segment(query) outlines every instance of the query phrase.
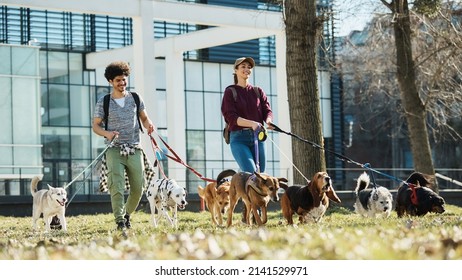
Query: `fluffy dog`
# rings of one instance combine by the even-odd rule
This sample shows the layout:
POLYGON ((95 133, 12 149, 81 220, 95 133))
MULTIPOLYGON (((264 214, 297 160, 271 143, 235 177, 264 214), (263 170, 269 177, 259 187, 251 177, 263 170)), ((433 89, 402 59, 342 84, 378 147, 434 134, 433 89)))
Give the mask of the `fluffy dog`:
POLYGON ((366 172, 364 172, 358 177, 357 181, 357 185, 355 190, 356 198, 354 205, 355 212, 363 216, 367 217, 374 218, 378 215, 387 218, 390 216, 392 210, 393 196, 387 188, 381 186, 377 187, 369 188, 370 182, 370 178, 366 172))
POLYGON ((178 228, 178 221, 177 214, 178 208, 183 211, 187 205, 186 196, 186 189, 178 185, 176 181, 172 179, 158 179, 153 181, 146 191, 146 196, 150 205, 152 222, 155 227, 157 227, 159 222, 162 217, 165 217, 172 227, 178 228), (173 213, 171 218, 169 214, 170 210, 173 213))
POLYGON ((285 189, 285 193, 281 196, 281 207, 283 216, 287 221, 289 225, 293 224, 293 215, 296 213, 299 217, 299 222, 302 224, 306 222, 319 222, 324 215, 329 205, 329 198, 335 202, 340 203, 341 201, 332 186, 332 181, 326 172, 317 172, 306 186, 291 186, 285 189))
POLYGON ((43 213, 43 218, 45 222, 45 232, 51 231, 51 227, 50 225, 54 216, 57 216, 61 224, 62 231, 67 231, 67 225, 65 217, 65 204, 67 201, 67 191, 63 188, 55 188, 49 185, 48 184, 48 189, 37 190, 38 182, 42 179, 38 176, 35 176, 32 180, 30 185, 31 193, 33 197, 33 207, 32 211, 33 225, 33 229, 36 230, 37 228, 37 221, 43 213))
POLYGON ((229 196, 230 181, 225 178, 233 175, 237 172, 233 170, 229 169, 221 172, 218 176, 216 182, 208 183, 205 188, 198 186, 198 193, 201 198, 205 201, 205 204, 211 215, 212 223, 216 226, 223 226, 223 219, 222 215, 228 210, 230 201, 229 196))
POLYGON ((267 174, 255 172, 254 173, 244 172, 239 172, 232 176, 229 190, 230 204, 228 211, 227 224, 229 228, 232 224, 233 213, 237 203, 241 198, 245 205, 245 219, 247 224, 251 225, 253 221, 249 218, 252 213, 256 222, 260 226, 267 222, 267 206, 270 200, 275 202, 279 201, 279 197, 278 192, 281 185, 286 187, 287 178, 274 177, 267 174), (261 217, 258 213, 259 208, 261 211, 261 217))
POLYGON ((401 217, 405 215, 414 216, 423 216, 430 212, 437 213, 441 213, 445 212, 445 203, 444 199, 427 186, 431 186, 430 180, 431 176, 419 172, 415 172, 410 175, 406 181, 407 184, 402 183, 398 189, 396 200, 396 209, 398 217, 401 217))

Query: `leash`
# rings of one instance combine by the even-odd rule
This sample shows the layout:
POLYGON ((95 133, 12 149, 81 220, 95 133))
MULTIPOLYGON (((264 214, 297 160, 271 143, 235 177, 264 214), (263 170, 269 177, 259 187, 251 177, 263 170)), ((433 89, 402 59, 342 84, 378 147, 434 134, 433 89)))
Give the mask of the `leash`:
POLYGON ((157 143, 153 137, 149 134, 151 141, 151 145, 155 154, 155 156, 154 167, 158 166, 159 171, 160 171, 165 179, 168 179, 163 169, 163 166, 160 160, 162 151, 157 144, 157 143))
MULTIPOLYGON (((91 172, 87 173, 88 174, 84 176, 83 180, 84 182, 93 171, 96 167, 96 163, 97 163, 101 160, 103 155, 105 154, 109 147, 111 147, 118 137, 117 134, 111 141, 111 142, 107 144, 105 148, 88 166, 64 187, 64 189, 66 189, 74 183, 80 176, 84 174, 87 169, 91 167, 91 172)), ((76 190, 73 196, 68 201, 66 205, 66 209, 68 206, 75 197, 82 187, 81 185, 80 188, 76 190)))
MULTIPOLYGON (((212 182, 216 182, 216 180, 207 178, 202 175, 197 171, 193 168, 184 162, 168 144, 164 140, 160 135, 156 133, 158 137, 167 148, 173 155, 173 156, 164 153, 167 157, 181 164, 187 168, 195 174, 196 176, 205 181, 212 182)), ((154 148, 158 151, 161 151, 158 146, 157 143, 152 135, 149 135, 150 138, 154 148)))
POLYGON ((291 164, 304 179, 308 182, 310 181, 298 168, 290 159, 282 150, 276 143, 276 142, 271 139, 271 137, 268 137, 273 144, 280 152, 291 164))
POLYGON ((254 142, 255 158, 256 172, 260 173, 259 155, 259 147, 258 138, 259 130, 255 130, 257 131, 254 131, 254 142))
MULTIPOLYGON (((286 134, 295 138, 296 138, 301 141, 308 143, 314 147, 317 148, 321 149, 332 154, 336 156, 340 159, 349 163, 351 163, 359 166, 370 171, 372 175, 374 173, 371 172, 374 172, 395 181, 399 183, 402 183, 408 186, 412 185, 408 183, 407 182, 395 177, 377 170, 370 167, 370 164, 366 163, 367 164, 362 164, 351 159, 334 151, 325 148, 314 142, 304 139, 297 135, 283 130, 273 123, 272 126, 274 127, 274 131, 275 131, 286 134)), ((372 176, 373 180, 375 180, 373 176, 372 176)))
POLYGON ((84 174, 87 169, 92 166, 97 162, 100 160, 107 150, 113 143, 118 136, 115 136, 108 145, 107 144, 105 148, 89 165, 80 173, 70 182, 64 187, 66 189, 77 180, 77 178, 84 174))

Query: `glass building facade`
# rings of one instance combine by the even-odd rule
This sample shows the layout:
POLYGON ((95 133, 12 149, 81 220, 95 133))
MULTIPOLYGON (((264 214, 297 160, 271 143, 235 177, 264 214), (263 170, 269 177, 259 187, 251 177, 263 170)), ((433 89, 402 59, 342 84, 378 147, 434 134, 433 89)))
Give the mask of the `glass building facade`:
MULTIPOLYGON (((0 166, 0 195, 29 195, 28 185, 31 175, 39 173, 44 173, 43 183, 58 186, 69 182, 81 174, 74 187, 69 189, 70 195, 99 195, 98 167, 82 173, 104 148, 103 139, 92 132, 91 125, 94 105, 99 98, 110 91, 101 69, 86 69, 85 55, 92 52, 125 47, 133 44, 132 19, 127 18, 0 6, 0 83, 5 90, 0 93, 5 103, 1 105, 2 125, 10 132, 1 136, 0 147, 2 154, 0 166), (27 139, 27 145, 21 146, 19 139, 27 139)), ((267 37, 223 46, 185 52, 183 56, 185 63, 184 69, 186 116, 185 122, 187 154, 183 161, 208 178, 214 178, 222 169, 237 168, 228 146, 224 142, 221 135, 223 127, 220 106, 224 88, 232 82, 232 64, 237 56, 253 56, 258 65, 251 82, 263 88, 269 97, 274 111, 278 111, 275 65, 274 37, 267 37)), ((159 74, 155 79, 157 101, 155 114, 156 123, 159 133, 168 143, 167 110, 175 110, 175 104, 167 104, 165 78, 159 74)), ((153 21, 155 38, 162 38, 208 28, 207 26, 153 21)), ((230 6, 252 9, 277 10, 281 8, 266 1, 242 1, 208 0, 207 4, 230 6)), ((161 157, 161 165, 166 173, 173 168, 185 169, 187 186, 190 193, 195 193, 199 184, 205 182, 183 166, 161 157)), ((287 171, 279 167, 279 152, 276 146, 268 141, 267 150, 267 173, 285 177, 287 171)), ((332 134, 341 135, 341 114, 340 110, 331 110, 339 113, 331 116, 328 112, 333 128, 332 134)), ((337 103, 331 99, 340 97, 338 85, 328 82, 330 95, 324 97, 332 107, 337 103)), ((326 44, 334 37, 329 32, 332 22, 327 22, 325 32, 326 44)), ((333 59, 333 53, 323 52, 319 60, 333 59)), ((165 61, 157 58, 154 67, 164 68, 165 61)), ((336 142, 326 139, 326 145, 335 150, 336 142)), ((320 1, 320 5, 325 5, 331 9, 331 1, 320 1)), ((273 133, 271 139, 277 144, 279 135, 273 133)), ((136 74, 130 76, 129 86, 136 74)), ((320 70, 328 70, 327 64, 320 70)))

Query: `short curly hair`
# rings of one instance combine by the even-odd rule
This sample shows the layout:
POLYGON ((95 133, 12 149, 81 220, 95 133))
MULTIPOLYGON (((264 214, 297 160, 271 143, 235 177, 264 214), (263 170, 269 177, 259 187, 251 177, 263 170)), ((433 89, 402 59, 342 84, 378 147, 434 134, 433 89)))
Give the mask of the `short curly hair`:
POLYGON ((123 75, 125 76, 129 76, 130 74, 130 67, 128 63, 123 61, 118 61, 110 63, 107 67, 106 67, 104 75, 105 77, 108 81, 112 80, 117 76, 123 75))

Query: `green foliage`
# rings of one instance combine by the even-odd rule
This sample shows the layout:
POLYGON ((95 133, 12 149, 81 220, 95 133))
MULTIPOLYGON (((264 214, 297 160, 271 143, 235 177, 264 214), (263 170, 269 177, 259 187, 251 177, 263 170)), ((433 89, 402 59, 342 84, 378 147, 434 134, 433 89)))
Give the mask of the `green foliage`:
POLYGON ((149 213, 139 212, 132 215, 132 227, 126 237, 116 230, 112 214, 85 215, 67 217, 68 225, 68 233, 56 230, 48 234, 43 234, 43 224, 37 232, 31 230, 31 217, 0 217, 0 259, 9 260, 57 260, 61 259, 80 260, 135 259, 165 260, 170 259, 194 259, 199 260, 220 259, 224 260, 245 259, 267 259, 288 260, 292 259, 323 260, 345 259, 352 260, 453 260, 462 258, 462 208, 449 205, 446 212, 442 214, 429 214, 423 217, 397 218, 396 213, 387 219, 372 219, 362 217, 345 208, 339 207, 332 207, 320 223, 295 226, 287 225, 279 211, 269 213, 269 221, 265 227, 248 226, 240 223, 240 213, 234 215, 234 225, 230 228, 213 228, 210 219, 210 212, 200 212, 179 211, 179 230, 173 229, 163 220, 157 229, 152 226, 149 213))
POLYGON ((415 0, 414 3, 414 8, 417 13, 431 17, 435 17, 440 10, 441 8, 441 0, 415 0))

